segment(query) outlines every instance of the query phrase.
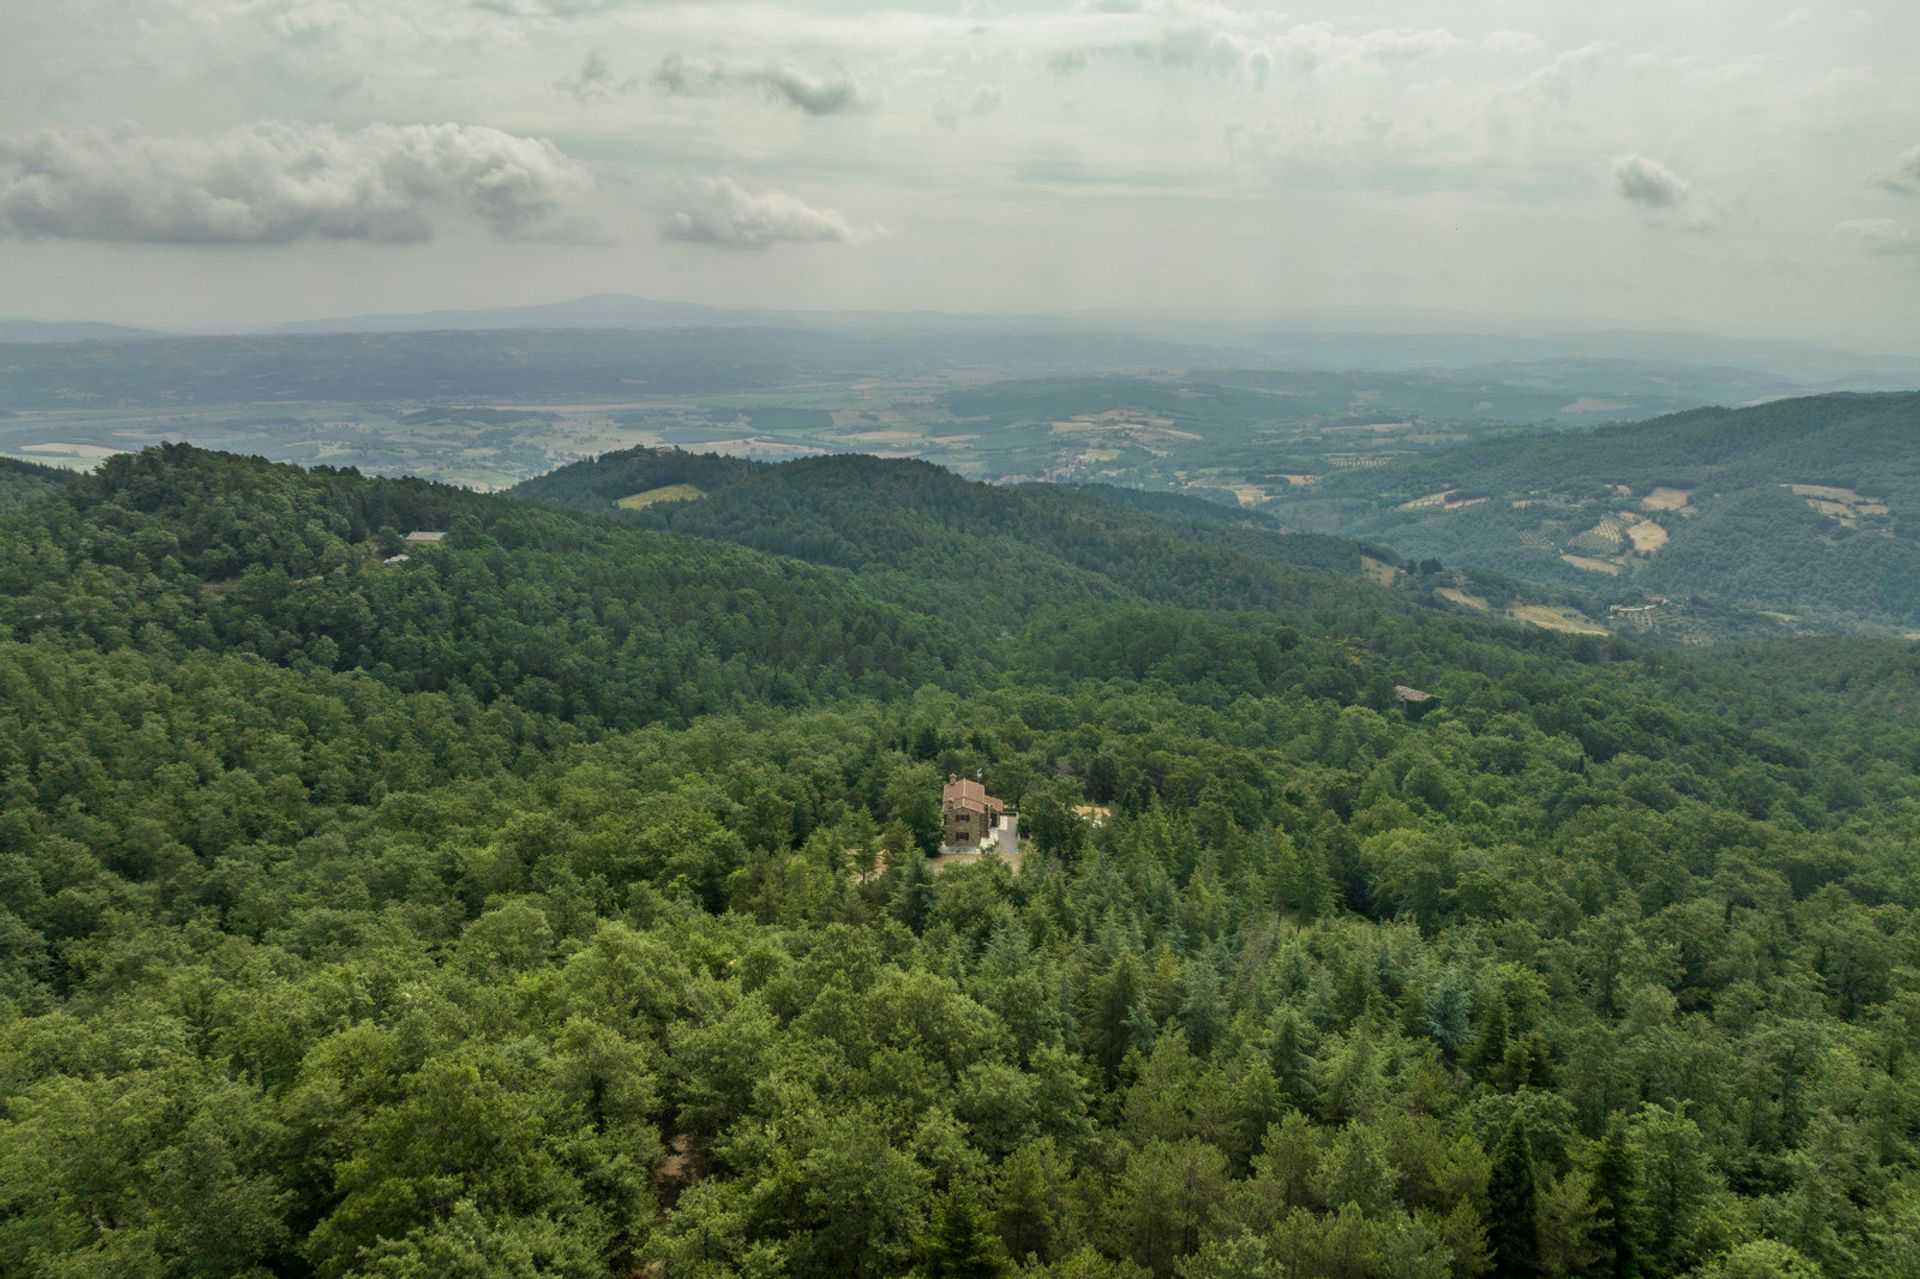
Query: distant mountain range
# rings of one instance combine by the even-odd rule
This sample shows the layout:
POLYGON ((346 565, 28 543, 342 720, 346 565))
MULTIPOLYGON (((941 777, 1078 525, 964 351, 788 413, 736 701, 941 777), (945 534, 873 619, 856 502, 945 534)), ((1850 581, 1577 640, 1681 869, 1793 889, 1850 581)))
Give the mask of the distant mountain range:
POLYGON ((94 322, 49 323, 23 320, 0 320, 0 344, 51 344, 81 342, 128 342, 164 337, 160 332, 127 326, 94 322))
POLYGON ((1245 360, 1291 369, 1422 369, 1570 360, 1640 362, 1674 367, 1736 369, 1810 384, 1802 389, 1901 389, 1920 384, 1920 356, 1855 351, 1814 343, 1725 336, 1691 329, 1592 327, 1551 317, 1459 313, 1427 309, 1334 307, 1280 312, 1263 321, 1226 324, 1127 312, 1042 315, 917 311, 736 309, 618 294, 600 294, 551 304, 323 318, 278 325, 275 333, 347 333, 569 329, 736 328, 872 328, 916 332, 1083 332, 1148 336, 1179 346, 1210 349, 1210 362, 1245 360))
MULTIPOLYGON (((1634 379, 1657 378, 1663 368, 1696 384, 1706 372, 1716 387, 1764 382, 1782 394, 1835 390, 1898 390, 1920 385, 1920 355, 1852 350, 1818 343, 1726 336, 1687 327, 1632 329, 1566 318, 1457 312, 1420 308, 1336 307, 1277 310, 1263 317, 1233 320, 1141 311, 1092 312, 1050 315, 905 311, 734 308, 606 293, 546 304, 325 317, 278 324, 256 334, 276 336, 461 332, 699 329, 762 329, 926 337, 966 335, 1122 344, 1128 361, 1163 358, 1212 367, 1250 366, 1289 370, 1413 371, 1485 369, 1490 380, 1517 382, 1515 368, 1571 362, 1634 368, 1634 379)), ((115 324, 0 321, 0 344, 121 343, 179 336, 115 324)))
POLYGON ((734 310, 695 303, 655 300, 622 294, 599 294, 551 304, 385 314, 369 314, 297 321, 274 326, 270 332, 286 334, 573 329, 640 329, 694 327, 791 327, 795 314, 761 310, 734 310))

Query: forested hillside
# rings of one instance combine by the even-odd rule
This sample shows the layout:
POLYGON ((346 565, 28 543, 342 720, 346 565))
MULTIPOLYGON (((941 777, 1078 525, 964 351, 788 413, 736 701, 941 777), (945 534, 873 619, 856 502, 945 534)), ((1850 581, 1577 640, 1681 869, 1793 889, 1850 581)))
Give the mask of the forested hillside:
POLYGON ((1675 595, 1699 593, 1729 604, 1818 618, 1828 616, 1913 628, 1920 618, 1920 394, 1818 396, 1738 409, 1706 409, 1594 431, 1464 446, 1326 478, 1310 489, 1289 491, 1268 508, 1291 523, 1384 541, 1408 556, 1439 556, 1450 564, 1604 588, 1620 584, 1675 595))
POLYGON ((946 1276, 1169 1277, 1911 1276, 1920 1265, 1920 747, 1914 646, 1842 639, 1694 657, 1439 615, 1362 581, 1285 564, 1271 532, 1166 520, 1086 494, 958 488, 934 470, 616 459, 524 495, 559 501, 581 475, 608 479, 579 510, 169 447, 118 459, 0 524, 0 1274, 30 1276, 946 1276), (937 864, 940 780, 975 771, 1021 815, 1023 863, 937 864), (680 484, 702 490, 607 518, 593 505, 680 484), (743 547, 755 509, 779 555, 743 547), (1018 608, 991 600, 1031 569, 1018 608))
POLYGON ((1036 609, 1087 598, 1134 599, 1202 608, 1274 608, 1330 599, 1328 582, 1298 569, 1359 577, 1365 552, 1396 560, 1390 551, 1330 537, 1279 533, 1270 518, 1226 519, 1232 510, 1191 499, 1158 498, 1170 519, 1142 512, 1142 502, 1103 492, 1043 484, 1002 487, 967 481, 928 463, 853 455, 812 457, 776 465, 642 447, 604 455, 515 486, 513 496, 848 569, 884 586, 885 594, 928 611, 959 613, 1018 626, 1036 609))

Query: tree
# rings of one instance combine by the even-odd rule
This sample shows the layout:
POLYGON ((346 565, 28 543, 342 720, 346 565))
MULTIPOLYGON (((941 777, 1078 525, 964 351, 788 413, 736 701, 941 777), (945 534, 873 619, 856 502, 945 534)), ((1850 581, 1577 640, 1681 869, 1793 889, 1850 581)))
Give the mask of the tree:
POLYGON ((1509 1033, 1508 1010, 1504 992, 1496 986, 1487 996, 1473 1045, 1468 1057, 1468 1065, 1475 1074, 1483 1078, 1489 1077, 1505 1062, 1509 1033))
POLYGON ((1274 901, 1281 910, 1306 920, 1311 920, 1331 909, 1336 897, 1335 889, 1324 858, 1315 848, 1298 846, 1284 829, 1276 828, 1269 837, 1269 851, 1274 901))
POLYGON ((1051 1139, 1045 1139, 1017 1148, 1000 1166, 996 1187, 996 1219, 1000 1236, 1011 1256, 1021 1260, 1036 1258, 1044 1262, 1052 1258, 1058 1225, 1057 1181, 1062 1175, 1051 1139))
POLYGON ((1718 1214, 1721 1183, 1697 1124, 1677 1109, 1647 1104, 1632 1120, 1632 1136, 1639 1163, 1639 1183, 1646 1244, 1642 1270, 1662 1275, 1683 1272, 1719 1246, 1724 1246, 1725 1226, 1718 1214))
POLYGON ((1449 967, 1428 989, 1425 1004, 1425 1016, 1428 1033, 1441 1047, 1447 1059, 1451 1062, 1468 1043, 1471 1035, 1470 1022, 1471 989, 1469 981, 1459 969, 1449 967))
POLYGON ((1489 1193, 1488 1232, 1494 1279, 1535 1279, 1539 1272, 1539 1245, 1536 1198, 1537 1192, 1532 1152, 1523 1108, 1516 1108, 1493 1154, 1489 1193))
POLYGON ((933 873, 921 848, 916 844, 909 844, 902 856, 897 885, 890 904, 893 916, 916 933, 925 928, 931 908, 934 890, 933 873))
POLYGON ((1598 1253, 1601 1273, 1609 1279, 1636 1279, 1642 1272, 1642 1224, 1636 1155, 1624 1116, 1617 1112, 1610 1117, 1604 1134, 1592 1149, 1591 1164, 1593 1219, 1592 1241, 1598 1253))
POLYGON ((1823 1279, 1822 1269, 1788 1245, 1771 1239, 1761 1239, 1738 1245, 1722 1256, 1692 1272, 1696 1279, 1823 1279))
POLYGON ((929 1279, 998 1279, 1011 1269, 1005 1247, 992 1228, 990 1216, 979 1204, 971 1188, 963 1182, 953 1186, 935 1202, 921 1244, 922 1263, 919 1271, 929 1279))

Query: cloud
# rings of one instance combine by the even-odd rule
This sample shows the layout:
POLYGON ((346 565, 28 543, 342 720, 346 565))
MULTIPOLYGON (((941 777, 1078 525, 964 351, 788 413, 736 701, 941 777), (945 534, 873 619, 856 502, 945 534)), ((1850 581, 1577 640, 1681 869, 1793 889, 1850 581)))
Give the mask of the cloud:
POLYGON ((1598 69, 1608 54, 1610 48, 1603 42, 1593 42, 1556 55, 1550 62, 1522 79, 1517 86, 1517 95, 1565 105, 1571 103, 1574 84, 1598 69))
POLYGON ((1541 40, 1531 33, 1513 30, 1496 30, 1484 36, 1482 42, 1483 46, 1490 51, 1498 53, 1524 53, 1536 51, 1541 47, 1541 40))
POLYGON ((1649 209, 1670 210, 1683 204, 1690 198, 1690 185, 1662 163, 1637 154, 1618 157, 1614 162, 1612 171, 1617 191, 1622 198, 1649 209))
POLYGON ((1888 191, 1898 194, 1920 194, 1920 144, 1900 154, 1886 169, 1871 178, 1874 184, 1888 191))
POLYGON ((49 129, 34 134, 0 136, 0 236, 140 243, 261 244, 313 240, 417 241, 430 239, 441 217, 478 222, 502 238, 538 238, 564 232, 593 186, 588 171, 549 142, 478 126, 377 124, 344 134, 327 125, 267 123, 244 126, 211 138, 155 138, 133 127, 49 129))
MULTIPOLYGON (((1277 67, 1303 73, 1372 71, 1422 58, 1459 46, 1461 40, 1445 29, 1381 28, 1358 35, 1343 35, 1329 22, 1296 24, 1281 32, 1264 34, 1250 28, 1247 14, 1209 3, 1167 1, 1120 13, 1139 15, 1126 37, 1057 50, 1046 60, 1049 71, 1065 75, 1084 70, 1093 58, 1129 58, 1172 68, 1238 73, 1261 86, 1277 67)), ((1082 12, 1115 13, 1110 8, 1082 12)))
POLYGON ((1846 220, 1836 223, 1829 234, 1851 242, 1863 252, 1876 256, 1896 257, 1920 254, 1920 243, 1904 224, 1889 218, 1867 218, 1846 220))
POLYGON ((970 102, 964 104, 949 97, 943 97, 936 101, 932 109, 933 118, 942 128, 956 129, 964 116, 985 116, 998 111, 1004 103, 1003 93, 997 85, 986 85, 976 89, 970 102))
POLYGON ((677 53, 667 56, 656 73, 655 81, 670 93, 702 96, 724 92, 735 87, 757 88, 779 101, 816 117, 860 111, 866 104, 858 86, 850 78, 820 79, 801 69, 771 62, 733 63, 700 61, 677 53))
POLYGON ((777 243, 847 243, 857 238, 857 233, 844 216, 836 210, 811 206, 798 198, 779 190, 751 191, 729 176, 699 180, 691 186, 684 207, 673 212, 661 225, 661 234, 671 240, 756 250, 777 243))
MULTIPOLYGON (((1617 157, 1611 166, 1616 193, 1624 200, 1641 208, 1649 225, 1663 229, 1690 232, 1712 232, 1729 213, 1728 207, 1716 199, 1697 199, 1691 184, 1659 161, 1637 154, 1617 157)), ((1731 213, 1737 214, 1737 204, 1731 213)))
POLYGON ((571 19, 588 17, 628 7, 641 7, 636 0, 472 0, 472 8, 513 17, 571 19))
POLYGON ((595 99, 608 97, 632 87, 632 80, 616 80, 604 52, 597 48, 590 50, 576 76, 559 84, 560 90, 583 102, 595 99))

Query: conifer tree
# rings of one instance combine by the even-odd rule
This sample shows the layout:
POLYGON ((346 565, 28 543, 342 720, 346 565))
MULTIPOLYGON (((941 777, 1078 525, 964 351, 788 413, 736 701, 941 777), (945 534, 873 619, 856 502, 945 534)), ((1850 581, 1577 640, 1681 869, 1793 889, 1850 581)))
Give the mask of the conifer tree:
POLYGON ((958 1183, 935 1203, 922 1244, 923 1264, 920 1272, 930 1279, 996 1279, 1009 1273, 1010 1263, 1001 1240, 994 1231, 989 1216, 966 1185, 958 1183))
POLYGON ((1478 1076, 1488 1077, 1504 1063, 1509 1035, 1509 1025, 1506 1001, 1503 993, 1495 989, 1488 999, 1468 1059, 1469 1068, 1478 1076))
POLYGON ((1617 1111, 1610 1119, 1602 1139, 1595 1146, 1592 1166, 1594 1222, 1592 1236, 1604 1275, 1611 1279, 1637 1279, 1641 1272, 1641 1255, 1639 1195, 1634 1154, 1624 1118, 1617 1111))
POLYGON ((1493 1261, 1492 1279, 1534 1279, 1538 1274, 1538 1228, 1536 1214, 1536 1185, 1532 1153, 1523 1110, 1517 1108, 1494 1152, 1489 1187, 1489 1240, 1493 1261))

